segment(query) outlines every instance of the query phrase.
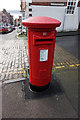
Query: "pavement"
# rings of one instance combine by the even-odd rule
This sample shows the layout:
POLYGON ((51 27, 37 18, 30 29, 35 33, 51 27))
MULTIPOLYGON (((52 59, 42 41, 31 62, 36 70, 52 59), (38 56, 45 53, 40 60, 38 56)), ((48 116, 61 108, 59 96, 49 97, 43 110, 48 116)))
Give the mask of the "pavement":
POLYGON ((75 33, 73 36, 69 36, 57 37, 56 43, 70 53, 77 58, 80 59, 79 52, 79 48, 80 46, 79 41, 80 33, 79 35, 75 35, 75 33), (65 38, 66 38, 66 39, 65 40, 65 38))
POLYGON ((63 36, 61 40, 61 37, 57 37, 56 43, 58 46, 57 50, 55 52, 55 62, 56 60, 58 64, 59 63, 58 67, 56 67, 60 69, 55 70, 55 73, 58 78, 59 78, 65 92, 67 98, 68 98, 72 105, 78 113, 79 108, 78 107, 78 93, 79 95, 78 91, 79 77, 78 79, 79 75, 79 68, 80 64, 78 52, 78 39, 76 39, 80 36, 65 36, 64 38, 63 36), (56 57, 58 56, 59 58, 56 57), (62 49, 62 53, 61 51, 62 49), (63 54, 60 54, 61 53, 63 54))
MULTIPOLYGON (((66 36, 62 37, 58 36, 56 40, 55 52, 54 59, 52 74, 54 75, 54 78, 58 79, 59 83, 61 87, 64 92, 61 94, 57 94, 57 93, 47 97, 45 97, 38 99, 31 99, 25 100, 24 97, 25 96, 23 91, 22 88, 22 82, 17 82, 4 85, 3 83, 2 90, 2 118, 78 118, 78 74, 78 70, 80 65, 79 62, 79 58, 77 54, 75 53, 78 53, 78 48, 77 44, 78 42, 77 37, 78 39, 79 35, 75 35, 75 37, 73 36, 66 36)), ((0 35, 0 81, 5 82, 3 81, 11 80, 24 77, 25 79, 26 77, 26 70, 28 58, 27 57, 27 51, 26 49, 28 48, 26 39, 19 39, 15 37, 16 35, 16 30, 11 33, 2 35, 3 36, 0 35)))
POLYGON ((27 50, 27 44, 24 43, 27 41, 23 40, 20 40, 16 38, 16 31, 13 32, 8 34, 4 34, 1 36, 0 36, 1 38, 2 36, 2 40, 0 37, 0 54, 1 54, 0 59, 0 74, 1 72, 0 77, 0 79, 4 81, 5 80, 17 78, 24 76, 25 76, 25 72, 24 68, 26 67, 27 59, 27 53, 26 48, 27 50))

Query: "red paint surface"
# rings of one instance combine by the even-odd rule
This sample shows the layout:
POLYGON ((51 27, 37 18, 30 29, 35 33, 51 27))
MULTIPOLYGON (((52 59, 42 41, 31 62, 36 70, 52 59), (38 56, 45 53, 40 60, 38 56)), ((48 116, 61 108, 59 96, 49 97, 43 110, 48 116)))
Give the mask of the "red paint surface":
POLYGON ((61 22, 55 19, 48 17, 33 17, 29 18, 25 20, 23 20, 22 24, 25 26, 32 28, 55 28, 60 26, 61 22))
POLYGON ((51 76, 53 63, 54 53, 55 45, 56 35, 56 31, 54 26, 59 26, 60 24, 60 22, 51 18, 47 17, 36 17, 34 18, 30 18, 26 21, 25 22, 23 21, 22 23, 23 25, 28 27, 27 33, 28 37, 28 45, 29 61, 29 69, 30 83, 33 85, 40 86, 44 86, 50 82, 51 80, 51 76), (40 61, 40 50, 48 50, 48 60, 46 61, 40 61), (43 36, 43 32, 46 32, 46 36, 43 36), (43 29, 40 29, 38 28, 42 28, 43 25, 43 29))

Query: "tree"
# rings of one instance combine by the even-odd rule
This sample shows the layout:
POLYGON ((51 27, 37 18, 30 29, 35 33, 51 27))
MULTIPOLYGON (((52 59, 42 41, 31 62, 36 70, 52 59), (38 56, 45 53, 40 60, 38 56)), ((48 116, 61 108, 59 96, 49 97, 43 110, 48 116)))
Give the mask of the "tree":
POLYGON ((3 13, 7 12, 6 9, 3 9, 2 13, 3 11, 3 13))

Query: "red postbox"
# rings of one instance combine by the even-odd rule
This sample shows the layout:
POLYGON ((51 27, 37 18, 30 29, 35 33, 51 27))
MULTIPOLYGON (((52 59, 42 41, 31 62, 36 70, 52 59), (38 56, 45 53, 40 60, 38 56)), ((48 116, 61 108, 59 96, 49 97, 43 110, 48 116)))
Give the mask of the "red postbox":
POLYGON ((54 52, 56 36, 56 27, 59 27, 61 23, 61 22, 55 19, 48 17, 32 17, 22 21, 22 24, 27 27, 28 42, 28 46, 29 62, 29 70, 30 84, 30 88, 35 91, 41 91, 49 87, 49 86, 51 79, 52 68, 53 64, 54 52))

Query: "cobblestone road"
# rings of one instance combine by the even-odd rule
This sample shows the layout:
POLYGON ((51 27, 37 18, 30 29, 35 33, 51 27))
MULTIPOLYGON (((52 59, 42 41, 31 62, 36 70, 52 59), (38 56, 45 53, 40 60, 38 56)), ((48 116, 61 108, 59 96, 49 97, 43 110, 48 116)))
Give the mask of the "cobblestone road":
POLYGON ((17 39, 16 36, 16 31, 14 31, 11 33, 0 35, 0 80, 5 80, 9 79, 20 78, 26 75, 25 69, 27 62, 27 54, 26 47, 27 49, 27 44, 26 40, 22 39, 17 39))

